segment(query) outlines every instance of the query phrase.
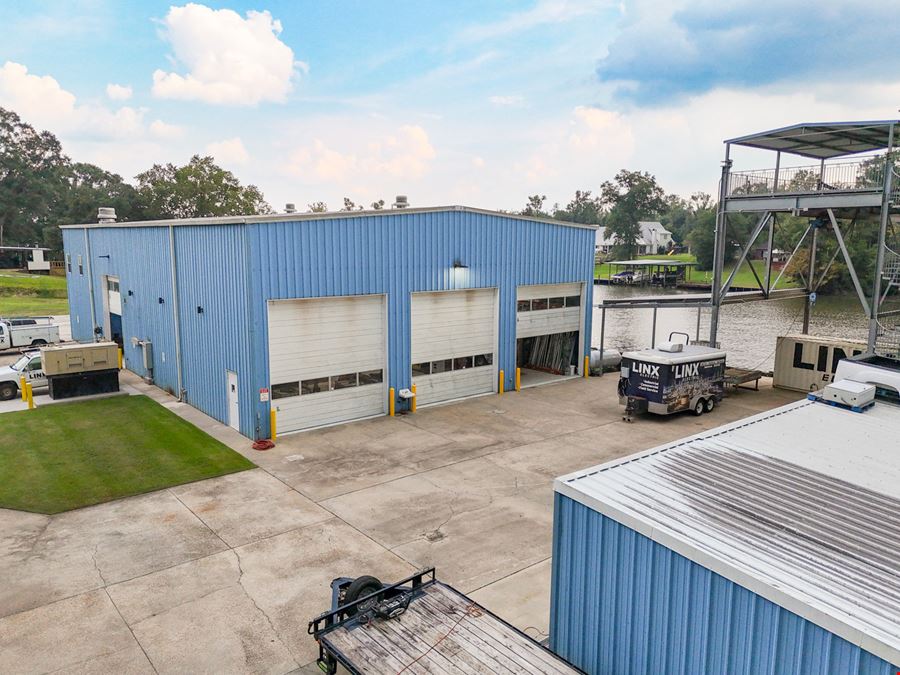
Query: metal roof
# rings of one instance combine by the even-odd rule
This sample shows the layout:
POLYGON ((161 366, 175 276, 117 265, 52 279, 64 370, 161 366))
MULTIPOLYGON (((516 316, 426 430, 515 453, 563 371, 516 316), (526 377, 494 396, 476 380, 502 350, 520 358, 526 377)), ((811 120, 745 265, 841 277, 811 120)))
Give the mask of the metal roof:
POLYGON ((900 448, 900 407, 880 402, 866 413, 855 413, 817 402, 801 401, 664 446, 557 479, 555 490, 590 507, 761 596, 892 663, 900 663, 900 448))
POLYGON ((316 213, 282 213, 259 215, 210 217, 143 221, 131 221, 97 222, 77 224, 61 225, 60 229, 80 228, 161 227, 191 225, 233 225, 253 223, 284 222, 337 219, 378 216, 382 217, 393 216, 401 216, 405 214, 445 212, 452 211, 482 214, 518 220, 541 222, 556 225, 596 230, 598 225, 571 222, 457 205, 446 206, 393 209, 365 210, 316 213))
POLYGON ((883 150, 889 148, 891 127, 900 123, 895 120, 875 121, 818 123, 804 123, 726 140, 726 144, 738 145, 782 152, 819 159, 826 159, 865 152, 883 150))

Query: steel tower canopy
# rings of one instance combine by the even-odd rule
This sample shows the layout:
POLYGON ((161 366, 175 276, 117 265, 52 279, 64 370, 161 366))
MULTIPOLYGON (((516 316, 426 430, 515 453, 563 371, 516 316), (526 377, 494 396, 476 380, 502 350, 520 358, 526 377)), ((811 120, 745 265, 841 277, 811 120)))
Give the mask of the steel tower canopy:
POLYGON ((819 159, 826 159, 887 149, 891 146, 891 126, 900 124, 897 120, 876 121, 816 123, 803 123, 726 140, 726 145, 735 145, 763 149, 819 159))

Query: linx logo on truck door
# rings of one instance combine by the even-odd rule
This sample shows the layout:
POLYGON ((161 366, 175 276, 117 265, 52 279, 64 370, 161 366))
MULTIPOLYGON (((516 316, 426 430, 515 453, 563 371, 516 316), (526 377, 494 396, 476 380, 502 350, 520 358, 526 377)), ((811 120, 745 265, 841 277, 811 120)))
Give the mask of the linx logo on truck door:
POLYGON ((655 365, 639 362, 635 362, 633 366, 636 373, 650 377, 655 379, 659 379, 659 365, 655 365))

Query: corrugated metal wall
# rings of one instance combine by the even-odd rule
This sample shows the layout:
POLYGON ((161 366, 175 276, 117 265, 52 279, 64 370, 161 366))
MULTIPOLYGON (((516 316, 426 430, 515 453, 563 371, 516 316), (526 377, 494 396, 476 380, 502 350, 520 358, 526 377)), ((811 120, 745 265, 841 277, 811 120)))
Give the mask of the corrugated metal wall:
MULTIPOLYGON (((586 282, 586 308, 592 305, 593 245, 595 230, 461 211, 443 211, 280 223, 247 225, 251 254, 251 324, 254 330, 254 372, 262 375, 262 387, 268 381, 266 299, 386 293, 388 297, 388 335, 389 349, 388 386, 398 389, 410 387, 410 294, 414 292, 486 287, 499 287, 499 369, 504 369, 507 391, 514 386, 515 362, 516 286, 565 282, 586 282), (467 268, 453 269, 455 260, 467 268)), ((585 311, 585 354, 590 352, 591 311, 585 311)), ((268 420, 268 404, 257 403, 257 411, 264 422, 268 420)))
POLYGON ((899 669, 841 638, 558 492, 555 501, 550 631, 551 649, 589 673, 629 673, 826 674, 893 675, 899 669))
MULTIPOLYGON (((580 281, 586 284, 585 308, 592 306, 593 230, 450 209, 443 212, 407 213, 239 225, 186 225, 174 227, 182 346, 183 384, 188 402, 221 421, 227 421, 226 369, 237 372, 240 386, 241 432, 250 437, 268 437, 269 404, 259 401, 258 389, 269 386, 267 347, 267 300, 345 295, 388 294, 389 385, 398 390, 410 386, 410 292, 488 287, 500 288, 498 368, 505 370, 507 390, 514 385, 516 286, 580 281), (456 260, 467 267, 453 269, 456 260)), ((123 327, 128 367, 142 375, 140 348, 130 347, 131 336, 154 341, 157 384, 176 392, 177 385, 168 226, 89 228, 97 323, 103 326, 103 274, 119 276, 123 302, 123 327)), ((87 256, 82 228, 63 230, 66 251, 74 257, 69 289, 73 336, 81 341, 92 339, 87 279, 87 256), (78 254, 85 255, 85 276, 78 276, 75 261, 78 254)), ((590 351, 591 312, 585 311, 585 355, 590 351)))
MULTIPOLYGON (((97 325, 104 326, 104 276, 119 277, 122 305, 122 324, 124 340, 124 358, 127 368, 144 377, 142 349, 132 343, 132 338, 152 341, 154 352, 154 382, 162 388, 175 393, 177 383, 174 338, 174 325, 168 235, 167 227, 148 227, 144 228, 101 228, 87 231, 91 252, 91 269, 94 280, 94 306, 97 325)), ((88 283, 88 264, 84 229, 65 229, 63 234, 66 253, 72 255, 73 269, 67 276, 73 339, 87 342, 93 339, 88 283), (85 275, 78 274, 77 255, 83 255, 85 275)))

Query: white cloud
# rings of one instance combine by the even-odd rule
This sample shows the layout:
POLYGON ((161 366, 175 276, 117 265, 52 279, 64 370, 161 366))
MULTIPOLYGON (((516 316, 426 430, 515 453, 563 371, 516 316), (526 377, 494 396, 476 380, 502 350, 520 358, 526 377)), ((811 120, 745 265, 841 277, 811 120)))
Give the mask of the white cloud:
POLYGON ((153 95, 162 98, 197 100, 215 104, 254 105, 266 101, 283 102, 292 88, 292 81, 298 69, 307 72, 306 64, 295 62, 293 51, 277 37, 282 31, 281 23, 267 11, 248 11, 245 19, 230 9, 215 10, 203 5, 191 3, 181 7, 171 7, 163 22, 165 39, 171 44, 175 61, 186 67, 186 74, 156 70, 153 75, 153 95))
POLYGON ((521 106, 524 102, 524 97, 520 95, 496 95, 488 97, 489 102, 494 105, 499 106, 521 106))
POLYGON ((106 95, 112 100, 127 100, 131 98, 133 93, 133 88, 129 85, 121 85, 113 83, 109 83, 106 87, 106 95))
POLYGON ((210 143, 206 147, 206 153, 213 156, 218 163, 227 165, 244 164, 251 158, 239 136, 227 139, 210 143))
POLYGON ((540 0, 530 9, 513 13, 496 22, 474 25, 463 31, 460 35, 460 39, 473 41, 493 39, 547 25, 565 23, 589 14, 593 14, 613 5, 615 3, 605 0, 540 0))
POLYGON ((472 165, 476 168, 483 168, 485 165, 485 161, 481 156, 477 156, 472 158, 472 165))
POLYGON ((149 128, 150 133, 155 137, 161 139, 168 140, 181 138, 184 134, 184 130, 181 126, 169 124, 158 119, 150 123, 149 128))
POLYGON ((346 133, 341 133, 344 142, 350 141, 351 147, 343 150, 336 149, 320 139, 295 151, 287 168, 292 174, 320 181, 331 181, 350 184, 374 177, 385 177, 397 179, 417 179, 425 175, 436 153, 425 130, 419 125, 404 125, 395 131, 369 140, 350 138, 346 133))
POLYGON ((89 138, 125 138, 141 135, 145 128, 143 122, 144 110, 125 106, 113 110, 99 105, 78 104, 75 95, 61 87, 53 77, 30 74, 26 66, 8 60, 0 69, 0 104, 13 110, 34 126, 48 129, 56 133, 89 138))

